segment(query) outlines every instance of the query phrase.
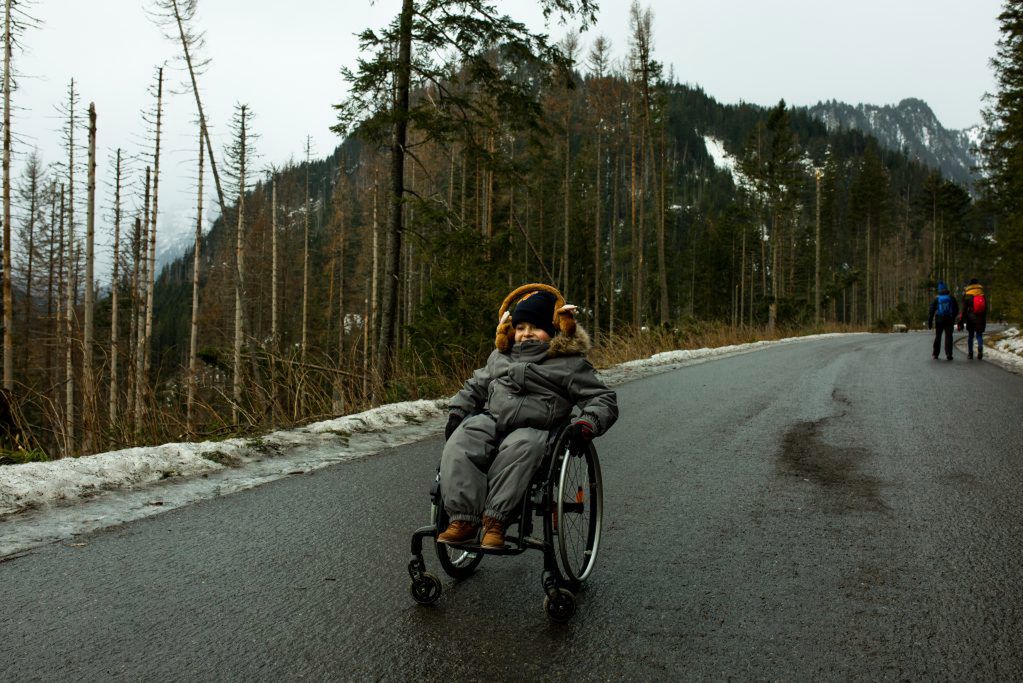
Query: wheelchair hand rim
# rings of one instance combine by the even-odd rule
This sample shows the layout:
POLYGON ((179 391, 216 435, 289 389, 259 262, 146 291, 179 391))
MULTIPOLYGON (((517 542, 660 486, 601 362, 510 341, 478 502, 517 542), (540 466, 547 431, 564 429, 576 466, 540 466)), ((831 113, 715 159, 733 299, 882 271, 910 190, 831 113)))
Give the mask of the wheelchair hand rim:
POLYGON ((587 512, 590 518, 587 530, 587 547, 583 554, 586 559, 581 572, 577 572, 575 564, 569 557, 569 550, 566 545, 566 536, 563 532, 562 526, 566 518, 564 506, 565 502, 566 479, 574 456, 569 451, 567 444, 563 442, 558 450, 561 463, 558 481, 557 500, 557 511, 559 523, 558 535, 558 551, 562 567, 567 579, 573 582, 584 582, 592 572, 598 552, 601 535, 603 507, 602 500, 602 483, 599 462, 591 444, 586 446, 586 451, 582 457, 586 464, 589 500, 592 504, 587 512))

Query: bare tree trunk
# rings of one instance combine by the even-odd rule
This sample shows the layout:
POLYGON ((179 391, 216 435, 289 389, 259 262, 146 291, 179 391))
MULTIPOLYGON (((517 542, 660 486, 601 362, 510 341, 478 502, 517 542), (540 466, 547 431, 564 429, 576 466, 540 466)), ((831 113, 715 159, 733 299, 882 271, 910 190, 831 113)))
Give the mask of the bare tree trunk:
POLYGON ((74 306, 77 274, 74 253, 75 232, 74 217, 74 130, 75 124, 74 109, 75 101, 74 80, 72 79, 69 86, 68 135, 68 163, 67 242, 66 257, 68 265, 65 317, 65 370, 66 374, 65 393, 65 455, 70 455, 75 447, 74 422, 73 328, 74 306))
MULTIPOLYGON (((338 265, 338 332, 337 361, 339 370, 344 367, 345 330, 345 243, 346 235, 344 217, 338 215, 338 265)), ((332 411, 337 415, 343 414, 345 407, 344 403, 343 378, 339 373, 335 381, 335 403, 332 411)), ((340 197, 340 188, 337 188, 335 196, 340 197)))
POLYGON ((609 285, 608 296, 609 300, 608 333, 613 337, 615 330, 615 318, 617 290, 616 246, 619 217, 618 216, 620 208, 619 201, 619 185, 620 175, 618 171, 618 163, 616 159, 615 166, 615 171, 613 175, 612 200, 612 216, 609 233, 609 285))
POLYGON ((741 327, 744 323, 745 293, 746 291, 746 253, 747 231, 744 225, 742 234, 741 247, 740 279, 739 310, 739 324, 741 327))
POLYGON ((190 47, 195 41, 190 31, 186 29, 185 24, 189 17, 184 14, 178 0, 170 0, 172 10, 177 27, 198 111, 200 128, 205 139, 212 173, 222 216, 226 221, 227 213, 227 208, 216 164, 216 160, 211 141, 197 84, 196 71, 190 47))
MULTIPOLYGON (((60 203, 58 237, 57 299, 56 304, 57 313, 55 328, 55 336, 58 342, 57 351, 57 358, 54 369, 54 375, 57 379, 60 374, 61 357, 64 352, 64 347, 70 342, 65 338, 64 317, 64 302, 66 298, 65 288, 68 286, 70 278, 65 276, 65 216, 66 208, 64 183, 60 187, 60 203)), ((60 390, 61 385, 55 380, 54 385, 59 388, 54 395, 53 401, 55 405, 60 405, 61 401, 60 390)), ((62 445, 66 454, 68 448, 67 437, 65 433, 62 445)))
POLYGON ((272 266, 271 281, 271 348, 275 356, 278 350, 279 334, 278 311, 278 253, 277 240, 278 236, 276 178, 271 180, 271 235, 272 255, 271 262, 272 266))
POLYGON ((145 348, 148 340, 145 333, 146 307, 148 299, 147 290, 149 261, 147 255, 151 178, 151 169, 147 166, 146 171, 143 214, 141 224, 140 240, 137 246, 137 260, 139 264, 138 290, 136 311, 135 376, 135 429, 138 433, 142 426, 145 412, 145 398, 147 393, 148 379, 144 364, 146 353, 145 348))
MULTIPOLYGON (((378 258, 379 250, 378 197, 378 186, 376 180, 376 174, 374 171, 373 203, 372 226, 373 233, 372 238, 372 264, 369 319, 370 328, 375 336, 377 331, 378 319, 378 275, 379 271, 378 258)), ((376 373, 376 352, 370 352, 370 361, 375 377, 376 373)))
POLYGON ((118 341, 119 333, 118 329, 119 285, 120 234, 121 208, 120 196, 121 188, 121 148, 116 150, 115 177, 113 264, 111 280, 111 347, 109 401, 109 419, 112 427, 116 422, 118 411, 118 372, 119 352, 118 341))
POLYGON ((89 123, 87 205, 86 250, 84 330, 83 339, 83 450, 87 453, 92 452, 95 446, 95 434, 97 419, 96 381, 93 373, 94 301, 94 257, 95 211, 96 131, 96 112, 94 103, 90 103, 88 111, 89 123))
MULTIPOLYGON (((661 168, 659 188, 659 204, 660 208, 657 235, 658 278, 660 299, 660 321, 662 325, 668 325, 670 313, 665 244, 666 220, 666 205, 667 163, 665 130, 666 124, 662 124, 661 131, 661 168)), ((693 246, 695 260, 695 239, 693 246)), ((691 300, 691 314, 692 312, 692 297, 691 300)), ((693 276, 695 277, 695 268, 693 276)))
POLYGON ((568 296, 570 273, 569 255, 571 206, 570 189, 570 136, 569 127, 566 126, 565 138, 564 195, 564 223, 563 246, 563 264, 562 295, 568 296))
POLYGON ((378 363, 381 369, 380 376, 383 381, 389 380, 392 372, 392 357, 397 319, 397 304, 398 288, 401 281, 401 262, 403 231, 402 208, 404 201, 404 167, 409 105, 412 27, 414 5, 412 0, 403 0, 402 9, 399 21, 398 57, 395 76, 395 93, 393 107, 395 118, 391 154, 391 190, 386 262, 387 271, 384 283, 382 321, 378 346, 378 363))
POLYGON ((3 348, 3 388, 10 393, 14 388, 13 379, 14 352, 13 345, 13 299, 11 277, 11 199, 10 176, 11 154, 11 91, 12 27, 12 0, 5 0, 3 88, 3 278, 3 321, 4 325, 3 348))
POLYGON ((872 290, 871 247, 871 221, 868 215, 866 229, 866 283, 865 290, 866 322, 869 326, 873 319, 872 303, 873 304, 872 290))
POLYGON ((244 217, 246 146, 246 126, 247 106, 241 105, 240 130, 239 188, 237 212, 236 245, 235 311, 235 326, 233 364, 234 368, 232 418, 234 424, 239 424, 239 411, 242 395, 242 369, 241 354, 243 339, 243 313, 244 269, 244 217))
MULTIPOLYGON (((59 221, 61 225, 61 242, 62 240, 63 220, 62 211, 59 219, 56 211, 57 199, 56 182, 51 183, 51 215, 48 233, 47 298, 46 321, 53 321, 49 331, 51 339, 59 340, 59 322, 54 315, 54 309, 59 310, 59 294, 55 302, 54 284, 55 280, 55 273, 58 263, 57 249, 54 247, 59 243, 54 240, 54 231, 59 221)), ((53 360, 53 343, 48 342, 46 345, 44 366, 46 375, 52 385, 57 385, 57 375, 53 360)))
POLYGON ((130 293, 131 297, 129 321, 128 377, 126 414, 132 416, 137 421, 137 386, 139 380, 136 361, 138 354, 138 324, 139 314, 140 248, 142 237, 141 218, 136 214, 133 227, 133 233, 131 242, 132 254, 132 271, 130 283, 130 293))
POLYGON ((73 222, 69 220, 68 225, 68 238, 66 256, 68 264, 65 317, 65 402, 65 455, 70 457, 75 447, 75 437, 74 426, 75 416, 74 393, 73 354, 73 334, 74 304, 77 275, 75 271, 76 267, 74 255, 74 235, 73 222))
MULTIPOLYGON (((370 361, 370 308, 369 295, 364 298, 363 325, 363 378, 362 391, 364 401, 369 395, 370 361)), ((366 287, 367 293, 370 288, 370 281, 367 277, 366 287)))
POLYGON ((148 281, 147 290, 145 337, 144 353, 145 351, 144 368, 148 378, 151 367, 151 361, 153 318, 153 303, 155 287, 155 265, 156 243, 158 208, 158 192, 160 171, 163 73, 162 66, 158 71, 157 111, 154 161, 150 226, 148 231, 149 245, 149 264, 147 268, 148 281))
POLYGON ((194 248, 192 288, 192 304, 191 327, 189 354, 189 367, 186 409, 186 419, 187 431, 190 436, 195 435, 194 411, 197 377, 198 318, 199 310, 199 287, 200 257, 203 215, 203 184, 204 160, 203 134, 200 129, 198 166, 197 213, 194 248))
MULTIPOLYGON (((311 139, 307 137, 306 146, 306 162, 305 185, 303 255, 302 320, 300 356, 301 361, 304 365, 307 361, 308 343, 308 316, 309 286, 309 234, 310 202, 309 183, 310 151, 311 139)), ((299 413, 303 413, 305 389, 303 384, 299 397, 300 406, 299 413)))
POLYGON ((36 220, 39 209, 39 168, 35 163, 35 159, 30 156, 26 170, 29 182, 28 195, 29 203, 25 239, 27 246, 27 269, 25 282, 23 336, 25 340, 22 344, 23 352, 21 367, 27 375, 29 367, 30 349, 36 345, 29 341, 33 339, 31 332, 33 271, 36 246, 36 220))
POLYGON ((821 306, 820 285, 820 264, 821 246, 820 242, 821 222, 820 189, 820 185, 822 174, 821 169, 815 169, 814 173, 816 184, 815 194, 816 202, 815 212, 816 216, 815 225, 815 268, 814 279, 815 323, 820 326, 821 320, 820 310, 821 306))

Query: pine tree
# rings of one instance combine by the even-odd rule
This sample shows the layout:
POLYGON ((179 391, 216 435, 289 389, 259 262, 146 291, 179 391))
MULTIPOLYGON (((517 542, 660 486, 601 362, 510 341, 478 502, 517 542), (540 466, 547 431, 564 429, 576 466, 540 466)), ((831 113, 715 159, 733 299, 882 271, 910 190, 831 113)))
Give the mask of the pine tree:
POLYGON ((1001 35, 998 42, 996 55, 991 61, 998 87, 984 112, 987 133, 982 146, 986 177, 982 187, 999 212, 996 230, 998 261, 998 292, 994 299, 1000 301, 1003 313, 1016 319, 1023 315, 1023 285, 1018 274, 1023 271, 1023 0, 1005 0, 1002 13, 998 17, 1001 35))
MULTIPOLYGON (((334 130, 343 135, 358 130, 369 139, 388 143, 391 150, 388 228, 380 330, 376 346, 381 380, 390 380, 398 315, 398 296, 402 283, 401 255, 404 234, 405 162, 409 123, 436 139, 450 138, 454 132, 487 121, 492 130, 498 123, 515 128, 535 127, 542 116, 533 85, 518 78, 518 72, 496 68, 491 56, 495 45, 521 65, 546 65, 566 62, 560 51, 543 33, 531 31, 523 24, 502 13, 492 0, 403 0, 400 15, 382 33, 367 29, 360 34, 360 52, 367 55, 355 70, 343 71, 352 88, 349 99, 337 106, 339 121, 334 130), (431 59, 434 54, 453 52, 460 56, 463 75, 472 83, 471 92, 486 95, 478 100, 451 87, 452 71, 446 61, 431 59), (410 94, 413 88, 426 83, 443 88, 443 98, 412 101, 410 94)), ((592 0, 539 0, 544 16, 574 16, 585 27, 595 19, 596 7, 592 0)), ((544 75, 544 68, 537 68, 535 73, 544 75)))

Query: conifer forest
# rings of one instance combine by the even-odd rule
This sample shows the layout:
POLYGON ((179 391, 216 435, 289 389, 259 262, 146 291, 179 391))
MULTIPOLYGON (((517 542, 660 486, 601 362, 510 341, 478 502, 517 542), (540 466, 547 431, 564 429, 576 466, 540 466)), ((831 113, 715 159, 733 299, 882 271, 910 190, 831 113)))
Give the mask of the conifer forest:
POLYGON ((632 2, 628 44, 614 44, 588 30, 599 10, 591 0, 539 0, 551 21, 546 34, 517 21, 497 0, 395 0, 392 23, 360 33, 360 57, 335 84, 337 148, 325 158, 297 139, 295 160, 276 167, 259 158, 260 140, 273 136, 244 102, 234 110, 230 145, 218 148, 207 126, 204 97, 242 99, 245 93, 211 93, 201 89, 207 60, 197 0, 146 0, 146 9, 191 87, 172 93, 163 70, 154 64, 147 137, 138 147, 98 156, 95 137, 104 106, 71 80, 61 103, 64 158, 46 160, 18 141, 9 113, 17 105, 18 48, 40 30, 21 0, 4 0, 3 131, 3 392, 0 407, 0 456, 11 461, 81 455, 142 444, 224 437, 295 425, 392 401, 441 397, 454 391, 492 349, 497 307, 507 291, 528 281, 554 284, 576 305, 597 349, 612 350, 654 336, 671 349, 712 328, 735 339, 833 329, 889 330, 894 322, 921 327, 938 280, 961 284, 973 276, 993 285, 995 314, 1018 320, 1023 311, 1021 214, 1018 75, 1023 63, 1023 2, 1006 1, 996 69, 1002 89, 986 113, 985 158, 993 161, 978 188, 965 187, 859 131, 829 130, 800 107, 721 103, 685 78, 686 65, 661 63, 653 39, 653 13, 638 0, 632 2), (157 273, 161 187, 167 173, 187 173, 195 185, 194 240, 188 251, 157 273), (187 98, 194 122, 194 168, 161 166, 165 100, 187 98), (95 273, 98 232, 112 245, 110 277, 95 273), (24 160, 12 178, 12 154, 24 160))

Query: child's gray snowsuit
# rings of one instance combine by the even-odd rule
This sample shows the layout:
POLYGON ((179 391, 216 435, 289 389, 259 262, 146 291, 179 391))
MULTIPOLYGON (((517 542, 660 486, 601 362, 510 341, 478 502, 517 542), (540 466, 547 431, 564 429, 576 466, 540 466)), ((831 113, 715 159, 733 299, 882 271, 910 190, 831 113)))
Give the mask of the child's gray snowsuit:
POLYGON ((450 413, 465 417, 445 445, 441 462, 441 491, 445 506, 452 519, 480 523, 482 514, 504 522, 518 505, 544 453, 549 431, 568 417, 576 404, 583 410, 579 417, 593 424, 595 437, 612 427, 618 416, 616 394, 598 379, 592 366, 583 355, 590 347, 588 335, 580 326, 572 337, 557 336, 550 342, 526 342, 514 345, 507 354, 496 350, 490 356, 485 367, 478 369, 451 401, 450 413))

